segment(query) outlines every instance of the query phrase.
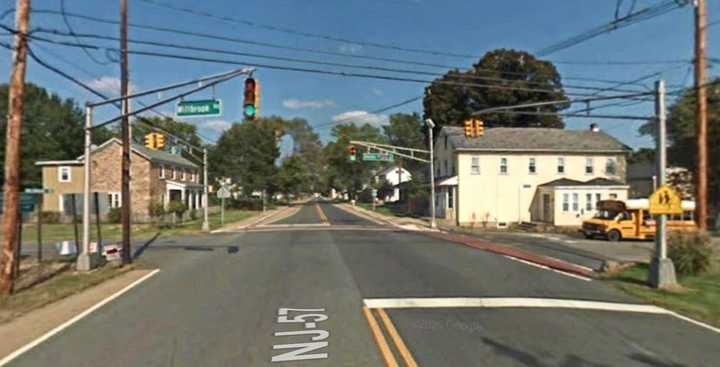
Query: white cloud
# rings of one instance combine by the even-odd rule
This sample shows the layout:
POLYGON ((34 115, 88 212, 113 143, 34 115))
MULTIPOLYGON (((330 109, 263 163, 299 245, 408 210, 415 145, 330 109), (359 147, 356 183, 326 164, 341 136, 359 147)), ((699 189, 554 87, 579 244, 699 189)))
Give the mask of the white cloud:
POLYGON ((370 113, 366 111, 349 111, 333 116, 332 119, 333 122, 352 123, 359 125, 369 124, 376 127, 389 124, 389 119, 387 115, 375 114, 370 113))
POLYGON ((289 109, 304 109, 308 108, 313 109, 318 109, 330 107, 335 107, 335 102, 329 99, 323 100, 309 100, 305 101, 296 99, 287 99, 283 101, 283 106, 289 109))
POLYGON ((381 89, 377 88, 372 88, 371 91, 372 94, 376 96, 383 96, 384 94, 384 93, 381 89))
POLYGON ((352 54, 359 54, 363 52, 363 46, 357 44, 345 43, 346 44, 341 44, 338 48, 339 51, 343 53, 352 54))
POLYGON ((206 129, 214 132, 221 133, 228 129, 233 125, 229 122, 224 120, 212 120, 210 121, 199 124, 198 123, 198 127, 206 129))
MULTIPOLYGON (((101 78, 92 80, 85 83, 89 86, 89 87, 98 91, 110 94, 114 96, 120 95, 121 89, 121 84, 120 79, 116 77, 106 76, 102 76, 101 78)), ((137 90, 134 84, 130 83, 129 86, 129 90, 132 91, 137 90)))

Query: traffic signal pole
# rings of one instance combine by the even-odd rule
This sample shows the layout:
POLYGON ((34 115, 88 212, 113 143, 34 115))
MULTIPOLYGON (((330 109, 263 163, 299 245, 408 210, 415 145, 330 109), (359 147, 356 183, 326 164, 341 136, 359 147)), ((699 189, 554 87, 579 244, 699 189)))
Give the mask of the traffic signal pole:
POLYGON ((203 200, 204 217, 202 227, 202 231, 207 232, 211 231, 210 230, 208 216, 208 208, 209 204, 208 199, 208 173, 207 148, 203 148, 203 200))
MULTIPOLYGON (((666 288, 675 286, 677 284, 676 279, 674 265, 671 259, 667 258, 667 216, 663 214, 658 216, 657 220, 655 241, 656 245, 655 254, 650 264, 649 283, 653 288, 666 288)), ((666 164, 667 160, 666 155, 666 95, 665 82, 661 80, 656 83, 656 105, 657 133, 656 141, 657 147, 656 158, 658 185, 661 187, 666 184, 666 164)))

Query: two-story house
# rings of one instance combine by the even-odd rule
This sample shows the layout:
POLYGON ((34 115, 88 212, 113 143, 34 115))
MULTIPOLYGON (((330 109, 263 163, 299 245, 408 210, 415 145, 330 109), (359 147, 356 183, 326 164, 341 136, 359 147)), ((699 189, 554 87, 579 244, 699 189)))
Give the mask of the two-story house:
POLYGON ((560 225, 579 225, 583 219, 594 215, 596 202, 603 199, 626 200, 628 187, 625 183, 626 157, 631 149, 594 126, 589 130, 569 130, 545 128, 490 128, 479 138, 467 138, 462 127, 443 127, 435 142, 436 205, 438 217, 461 226, 493 225, 502 227, 511 223, 534 221, 560 225))
MULTIPOLYGON (((202 193, 203 189, 200 172, 198 165, 183 157, 163 151, 153 150, 138 144, 132 144, 131 165, 131 204, 134 220, 145 220, 149 217, 150 205, 161 203, 166 206, 171 201, 180 201, 185 203, 189 209, 198 209, 203 207, 202 193)), ((71 194, 81 194, 83 190, 84 175, 83 166, 85 157, 81 156, 75 160, 61 161, 39 161, 35 164, 42 167, 43 187, 52 190, 44 195, 44 210, 70 214, 70 206, 68 202, 71 194)), ((100 193, 102 200, 99 208, 116 208, 121 206, 121 171, 122 145, 120 139, 114 138, 92 149, 91 184, 91 191, 100 193)), ((77 203, 77 209, 81 210, 81 205, 77 203)))

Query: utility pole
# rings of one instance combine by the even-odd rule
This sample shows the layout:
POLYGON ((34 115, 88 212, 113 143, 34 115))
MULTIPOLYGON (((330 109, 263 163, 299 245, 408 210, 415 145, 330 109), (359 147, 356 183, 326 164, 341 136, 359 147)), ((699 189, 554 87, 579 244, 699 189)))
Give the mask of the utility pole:
POLYGON ((697 103, 696 107, 697 129, 697 155, 696 214, 698 228, 702 231, 707 230, 708 202, 708 139, 707 132, 708 128, 707 107, 707 89, 706 85, 707 79, 706 51, 707 33, 707 13, 705 0, 695 0, 695 83, 697 103))
POLYGON ((132 261, 130 252, 131 250, 130 243, 131 229, 130 225, 131 215, 130 174, 130 154, 131 150, 129 124, 129 119, 128 78, 128 0, 121 0, 121 42, 120 46, 121 52, 121 73, 122 115, 121 125, 122 149, 122 171, 121 194, 122 206, 121 210, 122 226, 122 260, 123 264, 128 264, 132 261))
MULTIPOLYGON (((95 256, 90 256, 90 224, 91 202, 91 166, 92 162, 91 157, 93 107, 86 106, 85 136, 84 147, 84 172, 83 205, 83 232, 81 252, 82 253, 78 254, 76 267, 78 271, 91 271, 96 265, 95 256)), ((98 252, 100 247, 98 242, 98 252)))
POLYGON ((435 125, 431 119, 425 120, 429 130, 429 142, 430 174, 431 196, 430 200, 431 204, 431 222, 430 227, 435 230, 436 227, 436 216, 435 193, 435 187, 434 164, 434 145, 433 132, 435 125))
MULTIPOLYGON (((667 215, 663 214, 657 217, 655 242, 656 246, 655 254, 650 265, 649 284, 655 288, 664 288, 671 287, 677 284, 676 279, 674 265, 671 259, 667 258, 667 215)), ((666 154, 666 95, 665 82, 661 80, 656 83, 656 113, 658 126, 656 141, 657 147, 656 158, 658 181, 658 186, 661 187, 667 184, 666 173, 666 165, 667 161, 666 154)))
POLYGON ((29 29, 31 0, 16 0, 16 20, 15 49, 13 53, 14 64, 10 82, 6 137, 5 158, 4 205, 3 228, 4 235, 0 260, 0 295, 8 295, 13 292, 15 277, 13 273, 16 263, 19 259, 19 254, 16 250, 16 243, 20 234, 18 230, 20 207, 19 208, 21 161, 21 133, 23 121, 28 44, 27 34, 29 29))
POLYGON ((207 148, 203 148, 203 200, 204 217, 202 227, 202 231, 206 232, 210 231, 208 216, 208 208, 209 204, 208 197, 208 169, 207 152, 207 148))

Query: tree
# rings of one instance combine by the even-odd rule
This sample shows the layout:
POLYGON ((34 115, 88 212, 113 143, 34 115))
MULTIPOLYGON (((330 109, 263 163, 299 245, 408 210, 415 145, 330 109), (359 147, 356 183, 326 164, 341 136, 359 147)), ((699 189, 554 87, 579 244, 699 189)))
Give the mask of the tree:
POLYGON ((216 145, 210 150, 209 155, 210 164, 209 168, 213 177, 230 177, 242 187, 245 194, 249 195, 256 191, 268 190, 272 193, 273 189, 272 185, 277 169, 274 162, 279 156, 278 139, 281 126, 277 122, 282 120, 277 117, 270 117, 235 124, 221 135, 216 145))
MULTIPOLYGON (((62 99, 59 95, 49 93, 46 89, 30 83, 26 87, 26 93, 24 121, 22 135, 23 143, 21 148, 22 156, 21 169, 23 186, 38 186, 42 185, 41 169, 34 163, 39 160, 68 160, 75 159, 83 154, 84 130, 85 115, 73 99, 62 99)), ((4 147, 6 137, 4 133, 7 125, 8 101, 8 86, 4 83, 0 88, 0 130, 4 132, 0 136, 0 146, 4 147)), ((93 129, 93 143, 98 144, 104 142, 112 136, 111 132, 104 128, 93 129)), ((0 166, 0 185, 4 179, 4 167, 0 166)), ((4 161, 5 150, 0 148, 0 161, 4 161)))
POLYGON ((291 195, 297 195, 303 192, 309 192, 311 188, 312 179, 310 171, 304 158, 300 155, 293 155, 283 161, 276 178, 276 183, 280 192, 282 192, 287 198, 291 195))
MULTIPOLYGON (((349 159, 348 150, 351 140, 369 141, 379 143, 385 143, 386 139, 379 129, 368 124, 363 125, 359 127, 354 124, 350 123, 333 127, 331 134, 336 140, 326 145, 323 151, 323 155, 326 160, 325 170, 323 172, 323 179, 326 186, 340 191, 347 190, 353 198, 365 185, 369 185, 372 177, 380 168, 379 162, 363 162, 359 161, 351 162, 349 159)), ((363 149, 358 148, 359 155, 363 149)))
MULTIPOLYGON (((487 53, 468 71, 451 70, 426 88, 424 101, 425 117, 433 119, 437 130, 446 125, 460 125, 475 111, 493 107, 508 106, 527 103, 563 100, 567 98, 562 86, 560 74, 551 62, 539 60, 527 52, 504 49, 499 49, 487 53), (496 88, 482 86, 498 86, 496 88)), ((489 127, 542 127, 563 128, 564 124, 557 112, 568 107, 565 103, 521 110, 527 111, 551 113, 543 116, 508 113, 491 113, 481 117, 489 127)))
MULTIPOLYGON (((694 89, 689 89, 670 107, 667 121, 668 145, 668 160, 670 164, 676 165, 687 168, 691 172, 697 172, 696 103, 696 97, 694 89)), ((712 159, 720 156, 720 78, 716 78, 708 88, 708 136, 709 142, 708 146, 710 159, 708 177, 710 206, 718 216, 720 209, 720 159, 712 159)), ((656 137, 656 121, 649 121, 640 127, 640 134, 656 137)))
POLYGON ((319 137, 313 130, 307 121, 303 119, 296 118, 288 121, 284 121, 284 133, 292 138, 293 142, 293 157, 297 157, 302 160, 303 164, 302 166, 306 171, 309 181, 307 191, 319 192, 325 189, 322 184, 321 175, 322 167, 324 163, 322 153, 323 147, 319 137))

